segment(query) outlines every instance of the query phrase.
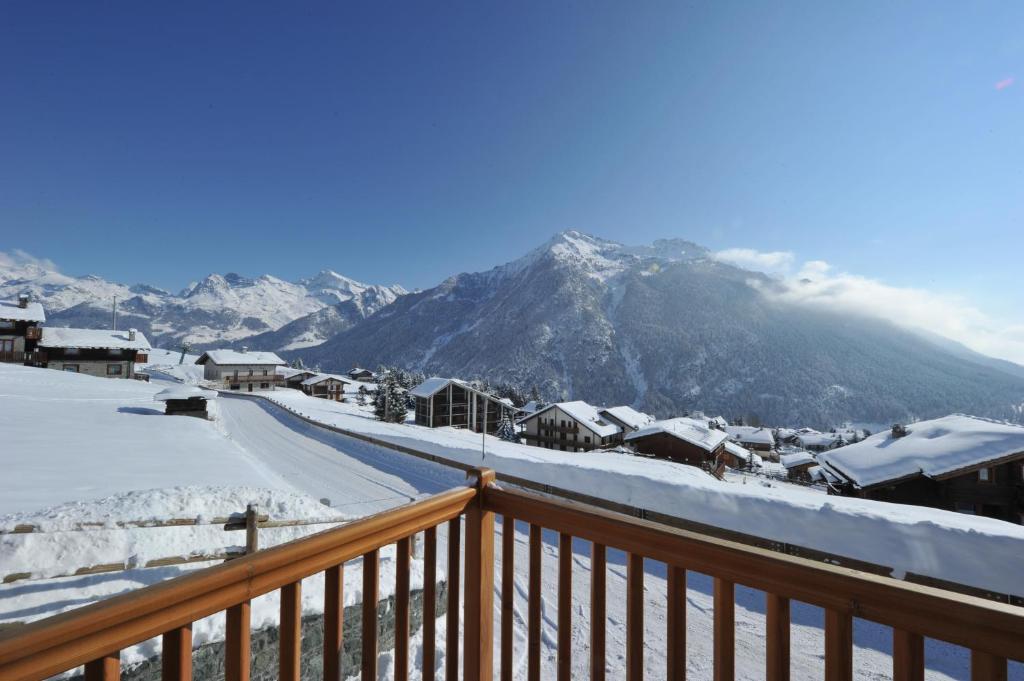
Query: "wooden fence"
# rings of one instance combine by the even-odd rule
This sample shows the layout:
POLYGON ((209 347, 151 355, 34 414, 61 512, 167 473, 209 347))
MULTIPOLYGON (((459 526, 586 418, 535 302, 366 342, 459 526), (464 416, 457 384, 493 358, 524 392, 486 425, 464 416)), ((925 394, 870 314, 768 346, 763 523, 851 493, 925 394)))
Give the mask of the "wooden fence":
POLYGON ((824 651, 826 681, 846 681, 853 676, 853 619, 861 618, 893 627, 893 677, 899 681, 921 680, 924 676, 924 640, 931 637, 971 649, 972 681, 1006 679, 1007 659, 1024 657, 1024 609, 769 551, 595 508, 494 486, 494 472, 482 469, 471 487, 459 488, 337 528, 0 634, 0 681, 37 681, 85 663, 87 681, 115 681, 119 674, 119 650, 157 636, 163 636, 163 680, 184 681, 191 678, 191 623, 224 610, 226 619, 226 681, 247 681, 250 677, 250 600, 280 589, 280 679, 299 680, 301 580, 324 572, 324 680, 339 681, 357 671, 340 669, 344 562, 362 557, 363 593, 361 679, 377 681, 378 554, 381 548, 397 543, 394 678, 409 678, 409 545, 421 531, 425 540, 423 679, 435 681, 434 611, 438 526, 448 524, 448 599, 445 681, 494 679, 493 637, 496 619, 500 629, 498 667, 502 681, 511 679, 514 659, 515 623, 512 617, 514 532, 502 532, 502 573, 499 615, 494 609, 495 519, 500 514, 507 529, 517 520, 529 523, 528 606, 526 655, 529 681, 540 680, 541 628, 541 529, 559 532, 557 632, 557 678, 568 681, 572 669, 571 624, 572 538, 591 541, 591 641, 586 648, 592 679, 605 679, 606 552, 611 547, 627 552, 627 680, 643 679, 644 626, 643 559, 660 560, 668 565, 667 667, 669 679, 684 679, 686 667, 686 582, 688 570, 714 577, 714 681, 733 680, 735 655, 734 594, 738 583, 767 593, 766 669, 769 681, 790 679, 789 616, 792 599, 825 608, 824 651), (460 554, 464 558, 462 622, 463 636, 459 638, 460 554), (460 539, 465 514, 465 540, 460 539))

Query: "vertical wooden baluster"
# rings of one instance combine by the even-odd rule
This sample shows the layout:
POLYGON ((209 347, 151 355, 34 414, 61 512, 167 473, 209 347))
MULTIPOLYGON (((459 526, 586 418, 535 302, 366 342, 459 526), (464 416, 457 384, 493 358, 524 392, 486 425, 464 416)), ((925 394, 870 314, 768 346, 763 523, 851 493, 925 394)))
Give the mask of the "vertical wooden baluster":
POLYGON ((531 524, 529 538, 529 578, 528 601, 528 681, 540 681, 541 593, 541 557, 542 527, 531 524))
POLYGON ((714 650, 714 681, 732 681, 734 677, 735 656, 734 651, 734 641, 735 635, 734 620, 735 614, 734 610, 735 588, 734 583, 720 578, 714 578, 714 619, 713 628, 714 650))
POLYGON ((924 681, 924 641, 921 635, 895 628, 893 628, 893 681, 924 681))
POLYGON ((117 681, 120 677, 120 652, 118 651, 86 663, 85 668, 85 681, 117 681))
POLYGON ((191 681, 192 675, 192 625, 190 624, 164 633, 162 637, 161 674, 162 681, 191 681))
POLYGON ((852 614, 831 609, 826 609, 825 622, 825 681, 851 681, 853 672, 852 655, 853 642, 852 631, 852 614))
POLYGON ((377 608, 379 593, 379 574, 378 551, 375 549, 363 555, 362 634, 361 669, 362 681, 377 681, 378 653, 378 641, 377 608))
POLYGON ((324 637, 323 655, 324 681, 342 681, 341 656, 343 649, 342 639, 343 635, 344 581, 344 565, 338 565, 325 570, 324 637))
POLYGON ((593 543, 591 551, 591 590, 590 655, 590 677, 592 681, 604 681, 606 668, 605 642, 606 638, 606 548, 603 544, 593 543))
POLYGON ((644 644, 644 559, 642 555, 628 554, 627 571, 627 602, 626 625, 627 646, 626 653, 627 681, 642 681, 644 672, 643 648, 644 644))
POLYGON ((501 681, 513 681, 513 652, 514 598, 515 589, 514 575, 515 520, 511 516, 505 515, 502 520, 502 559, 501 626, 500 677, 501 681))
POLYGON ((424 532, 424 577, 423 600, 423 636, 422 669, 423 681, 434 681, 436 658, 435 652, 436 642, 436 584, 437 580, 436 565, 436 558, 437 536, 436 527, 431 527, 424 532))
POLYGON ((280 591, 279 659, 279 681, 299 681, 300 677, 301 642, 301 580, 283 586, 280 591))
POLYGON ((1007 662, 1006 658, 999 657, 983 652, 971 650, 971 681, 1006 681, 1008 672, 1007 662))
POLYGON ((766 681, 788 681, 790 677, 790 599, 766 592, 766 681))
POLYGON ((394 666, 394 681, 403 681, 408 679, 409 629, 410 565, 410 555, 411 543, 409 538, 403 538, 397 542, 396 554, 395 621, 394 666))
POLYGON ((448 522, 448 583, 446 623, 446 655, 445 659, 446 673, 446 681, 459 681, 458 671, 459 651, 459 630, 460 552, 461 518, 454 518, 448 522))
POLYGON ((559 539, 558 605, 557 615, 558 619, 557 644, 557 675, 558 681, 571 681, 571 648, 572 644, 571 629, 572 594, 572 535, 560 532, 559 539))
POLYGON ((686 571, 682 568, 670 565, 668 569, 667 604, 667 678, 671 681, 685 681, 686 675, 686 571))
POLYGON ((251 660, 250 641, 250 602, 246 601, 229 608, 226 612, 225 676, 225 681, 249 681, 251 660))
POLYGON ((463 676, 467 681, 493 681, 494 555, 495 518, 493 512, 486 509, 484 502, 487 488, 495 479, 494 470, 482 469, 474 472, 476 476, 476 496, 466 509, 465 588, 464 608, 465 612, 464 631, 465 638, 463 676))

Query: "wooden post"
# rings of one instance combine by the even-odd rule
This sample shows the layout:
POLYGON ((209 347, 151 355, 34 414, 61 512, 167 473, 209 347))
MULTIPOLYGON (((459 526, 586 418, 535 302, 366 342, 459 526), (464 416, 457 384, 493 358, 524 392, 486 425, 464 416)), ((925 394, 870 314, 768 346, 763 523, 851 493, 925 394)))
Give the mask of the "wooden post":
POLYGON ((766 592, 766 681, 788 681, 790 677, 790 599, 766 592))
POLYGON ((248 504, 245 515, 246 533, 246 553, 247 555, 258 551, 258 505, 254 504, 248 504))
POLYGON ((924 681, 924 641, 921 635, 894 628, 893 633, 893 681, 924 681))
POLYGON ((445 681, 459 681, 458 667, 460 642, 458 633, 459 629, 460 554, 461 517, 456 517, 448 521, 447 598, 446 631, 445 681))
POLYGON ((542 527, 531 523, 529 537, 528 633, 527 648, 527 681, 540 681, 541 618, 542 580, 542 527))
POLYGON ((342 639, 343 635, 344 583, 344 568, 343 564, 326 569, 324 574, 325 584, 324 629, 324 642, 323 646, 324 664, 324 681, 342 681, 341 656, 343 649, 342 639))
POLYGON ((483 503, 486 489, 496 478, 494 471, 489 469, 479 469, 470 474, 476 475, 476 496, 466 510, 464 653, 463 678, 469 681, 491 681, 493 677, 493 649, 494 537, 494 513, 486 510, 483 503))
POLYGON ((571 681, 572 639, 571 633, 572 587, 572 536, 566 533, 560 533, 559 540, 558 604, 557 613, 558 622, 557 639, 557 677, 559 681, 571 681))
POLYGON ((424 533, 424 560, 423 595, 423 622, 422 675, 423 681, 435 681, 436 618, 436 538, 437 532, 436 527, 430 527, 424 533))
POLYGON ((604 681, 606 670, 606 654, 605 650, 606 632, 606 548, 603 544, 592 543, 591 556, 591 581, 590 600, 591 606, 590 629, 590 677, 592 681, 604 681))
POLYGON ((504 515, 502 521, 502 572, 501 595, 501 626, 500 675, 501 681, 513 681, 513 640, 515 580, 514 563, 515 529, 515 519, 509 515, 504 515))
POLYGON ((972 650, 971 653, 971 681, 1006 681, 1008 670, 1006 658, 998 657, 990 654, 972 650))
POLYGON ((120 652, 118 651, 89 662, 85 666, 85 681, 118 681, 120 677, 120 652))
POLYGON ((362 573, 363 578, 361 674, 362 681, 376 681, 378 664, 378 613, 377 606, 379 595, 379 573, 378 550, 374 549, 363 555, 362 573))
POLYGON ((408 677, 409 640, 410 632, 410 568, 411 538, 407 537, 398 541, 396 549, 395 625, 394 660, 394 681, 406 681, 408 677))
POLYGON ((245 601, 229 608, 226 612, 225 676, 225 681, 249 681, 251 661, 250 618, 250 601, 245 601))
POLYGON ((280 594, 279 662, 279 680, 284 681, 300 681, 301 645, 301 581, 297 581, 281 587, 280 594))
POLYGON ((631 553, 627 555, 627 600, 626 623, 626 681, 642 681, 644 673, 643 649, 644 645, 644 559, 642 555, 631 553))
POLYGON ((735 656, 734 650, 735 630, 734 620, 735 614, 734 606, 735 592, 735 586, 733 582, 718 577, 714 578, 714 597, 713 628, 714 652, 714 681, 730 681, 734 678, 735 656))
POLYGON ((852 658, 853 646, 852 630, 853 626, 852 617, 848 612, 843 612, 833 609, 826 609, 825 618, 825 681, 851 681, 853 674, 853 662, 852 658))
POLYGON ((192 681, 192 625, 189 624, 164 633, 162 637, 161 676, 161 681, 192 681))
POLYGON ((666 637, 667 653, 667 678, 671 681, 685 681, 686 675, 686 573, 685 569, 671 565, 668 568, 667 610, 667 633, 666 637))

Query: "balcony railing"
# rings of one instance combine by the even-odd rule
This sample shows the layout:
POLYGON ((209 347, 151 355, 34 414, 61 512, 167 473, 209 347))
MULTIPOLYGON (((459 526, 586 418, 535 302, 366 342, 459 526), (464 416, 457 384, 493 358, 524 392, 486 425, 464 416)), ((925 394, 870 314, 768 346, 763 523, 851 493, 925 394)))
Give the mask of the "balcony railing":
POLYGON ((494 609, 495 518, 501 514, 504 529, 519 521, 529 523, 528 598, 525 653, 528 679, 540 679, 542 529, 558 532, 557 679, 569 681, 574 654, 588 654, 592 680, 605 676, 606 553, 610 547, 627 552, 626 668, 629 681, 642 680, 644 644, 644 558, 667 563, 667 678, 683 679, 686 667, 686 572, 701 572, 714 578, 713 668, 716 681, 734 679, 735 642, 734 597, 737 583, 766 592, 766 678, 775 681, 790 678, 790 604, 793 599, 825 608, 824 647, 825 679, 834 681, 853 678, 853 619, 857 617, 893 628, 893 678, 902 681, 924 678, 924 640, 931 637, 970 649, 973 681, 1006 679, 1007 660, 1024 657, 1024 609, 721 540, 590 507, 494 486, 492 471, 477 471, 475 485, 453 490, 331 530, 28 625, 0 635, 0 680, 37 681, 84 664, 88 681, 115 681, 119 674, 119 650, 158 635, 163 635, 163 680, 184 681, 191 678, 191 622, 226 611, 226 681, 248 681, 250 674, 250 600, 280 589, 280 679, 299 680, 301 580, 323 571, 326 581, 324 611, 324 680, 337 681, 356 672, 341 668, 343 563, 362 556, 363 580, 361 677, 365 681, 377 680, 378 551, 397 542, 394 678, 408 678, 410 645, 410 543, 413 535, 424 532, 423 679, 433 681, 436 656, 434 622, 437 526, 448 523, 448 599, 445 680, 494 678, 493 634, 496 620, 500 631, 498 661, 502 679, 511 679, 516 660, 513 599, 516 588, 513 531, 502 531, 500 610, 494 609), (591 542, 590 645, 572 650, 573 537, 591 542), (462 514, 465 520, 462 637, 459 641, 459 594, 462 514), (460 644, 463 663, 459 678, 460 644))
POLYGON ((45 354, 37 351, 23 352, 25 351, 0 351, 0 363, 26 363, 45 362, 46 358, 45 354))
POLYGON ((224 376, 221 380, 226 383, 253 382, 262 382, 281 383, 285 382, 285 377, 275 374, 264 375, 254 374, 240 374, 237 376, 224 376))

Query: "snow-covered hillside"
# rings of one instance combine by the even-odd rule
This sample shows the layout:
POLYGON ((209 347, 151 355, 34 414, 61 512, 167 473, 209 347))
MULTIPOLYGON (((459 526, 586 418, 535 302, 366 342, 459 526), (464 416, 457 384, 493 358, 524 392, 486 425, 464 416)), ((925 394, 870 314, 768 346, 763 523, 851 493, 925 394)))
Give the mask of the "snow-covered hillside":
POLYGON ((117 299, 119 326, 140 328, 155 343, 171 348, 186 340, 199 349, 215 344, 235 342, 262 334, 274 333, 290 323, 334 308, 345 322, 322 328, 319 336, 310 334, 309 328, 262 339, 252 345, 263 347, 264 342, 278 342, 271 349, 299 347, 321 342, 366 316, 391 303, 406 292, 400 285, 384 286, 363 284, 328 270, 297 282, 290 282, 268 275, 251 279, 235 274, 212 274, 187 286, 177 294, 144 284, 129 286, 110 282, 95 276, 74 277, 50 270, 34 262, 12 263, 0 266, 0 299, 13 300, 21 291, 28 291, 44 305, 50 326, 80 326, 90 328, 107 328, 111 322, 113 303, 117 299))

